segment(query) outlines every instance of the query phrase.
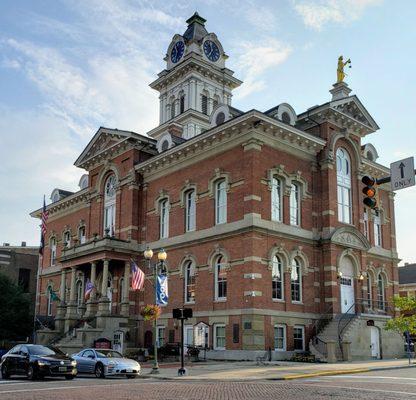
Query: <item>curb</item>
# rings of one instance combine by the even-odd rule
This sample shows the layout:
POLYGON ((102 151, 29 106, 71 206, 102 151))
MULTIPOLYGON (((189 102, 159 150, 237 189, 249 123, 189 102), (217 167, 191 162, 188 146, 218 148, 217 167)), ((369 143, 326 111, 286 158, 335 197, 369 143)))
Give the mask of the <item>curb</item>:
MULTIPOLYGON (((410 364, 412 365, 391 366, 368 368, 345 369, 335 370, 327 370, 301 374, 285 375, 274 378, 253 378, 243 379, 239 378, 233 379, 224 379, 200 378, 205 382, 257 382, 262 380, 267 381, 274 381, 293 380, 310 378, 322 376, 330 376, 354 374, 366 372, 389 370, 400 369, 415 368, 416 364, 410 364)), ((143 379, 153 379, 169 381, 179 381, 196 382, 199 380, 197 376, 190 378, 186 376, 182 377, 170 377, 148 374, 144 375, 139 375, 138 378, 143 379)))

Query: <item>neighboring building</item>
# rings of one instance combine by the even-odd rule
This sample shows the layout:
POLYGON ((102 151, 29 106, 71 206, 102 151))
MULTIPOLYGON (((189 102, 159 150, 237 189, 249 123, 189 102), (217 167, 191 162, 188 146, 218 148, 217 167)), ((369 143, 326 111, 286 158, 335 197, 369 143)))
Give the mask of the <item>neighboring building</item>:
POLYGON ((26 246, 26 242, 22 242, 20 246, 11 246, 7 243, 4 243, 0 248, 0 273, 1 273, 7 276, 15 283, 20 285, 25 293, 30 293, 32 303, 31 310, 35 310, 36 283, 39 258, 39 247, 32 247, 26 246))
POLYGON ((416 297, 416 264, 405 263, 405 265, 398 268, 399 274, 399 295, 403 297, 416 297))
MULTIPOLYGON (((204 19, 196 14, 187 21, 188 27, 184 34, 174 36, 166 54, 166 68, 150 86, 160 93, 160 124, 145 135, 123 130, 100 127, 74 164, 85 171, 76 194, 55 189, 48 210, 45 256, 42 260, 39 314, 55 316, 57 331, 39 331, 38 339, 46 343, 56 337, 61 338, 57 344, 69 351, 88 346, 99 337, 113 338, 123 332, 125 347, 144 347, 152 344, 151 324, 143 321, 140 311, 144 305, 153 303, 152 277, 142 254, 148 245, 156 252, 162 247, 168 252, 169 302, 158 321, 157 336, 159 344, 180 341, 180 331, 172 318, 172 309, 184 305, 193 309, 194 317, 186 322, 186 343, 209 346, 208 358, 253 359, 271 347, 274 359, 290 358, 295 352, 309 350, 320 359, 350 358, 390 357, 402 355, 403 341, 399 335, 383 332, 384 322, 395 313, 388 302, 398 291, 398 281, 393 194, 387 184, 379 189, 379 214, 363 208, 360 178, 366 173, 378 177, 389 174, 389 169, 377 163, 377 152, 371 144, 362 145, 361 139, 379 130, 376 122, 344 82, 333 84, 330 101, 297 114, 289 104, 283 103, 264 112, 254 109, 244 112, 231 107, 232 90, 242 84, 225 65, 227 57, 216 34, 207 32, 204 19), (143 293, 130 291, 130 261, 133 257, 148 275, 143 293), (97 287, 92 298, 85 303, 83 294, 87 278, 97 287), (48 287, 60 295, 61 303, 52 302, 48 287), (76 337, 68 334, 73 326, 78 327, 76 337), (323 320, 330 323, 322 330, 323 320), (339 332, 343 343, 338 343, 339 332)), ((41 209, 31 214, 39 219, 41 209)))

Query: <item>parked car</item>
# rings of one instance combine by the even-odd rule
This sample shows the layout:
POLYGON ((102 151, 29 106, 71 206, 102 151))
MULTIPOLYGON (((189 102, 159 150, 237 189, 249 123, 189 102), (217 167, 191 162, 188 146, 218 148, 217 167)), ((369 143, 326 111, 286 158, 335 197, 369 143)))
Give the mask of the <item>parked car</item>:
POLYGON ((94 374, 98 378, 104 378, 108 376, 113 376, 122 375, 128 378, 134 378, 140 374, 141 369, 140 364, 136 361, 122 356, 119 352, 108 349, 99 349, 90 348, 82 350, 78 353, 71 355, 76 360, 79 373, 89 373, 94 374))
POLYGON ((1 358, 0 368, 3 379, 7 379, 12 375, 24 375, 31 379, 42 378, 46 376, 63 376, 69 380, 73 379, 77 374, 76 361, 58 349, 51 346, 47 346, 31 344, 16 345, 1 358))

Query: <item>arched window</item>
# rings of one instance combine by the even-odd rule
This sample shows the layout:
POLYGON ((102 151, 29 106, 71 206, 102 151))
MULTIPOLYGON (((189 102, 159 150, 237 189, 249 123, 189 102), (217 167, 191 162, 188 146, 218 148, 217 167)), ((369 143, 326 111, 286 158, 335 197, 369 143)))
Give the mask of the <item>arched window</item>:
POLYGON ((109 236, 114 236, 115 231, 115 225, 116 203, 116 179, 115 175, 110 175, 107 179, 105 184, 104 193, 104 235, 109 236))
POLYGON ((300 191, 299 184, 295 183, 291 183, 290 200, 290 224, 292 225, 299 226, 300 224, 300 191))
POLYGON ((337 191, 338 213, 338 220, 341 222, 351 224, 351 209, 352 211, 351 202, 351 164, 349 156, 347 152, 342 148, 338 148, 336 153, 337 167, 337 191))
POLYGON ((381 273, 378 275, 377 290, 378 309, 381 310, 385 311, 387 307, 386 308, 385 295, 385 283, 383 275, 381 273))
POLYGON ((162 199, 159 204, 160 222, 160 237, 161 239, 166 238, 168 237, 169 227, 169 206, 168 199, 162 199))
POLYGON ((184 291, 185 303, 194 303, 195 301, 195 269, 194 265, 192 261, 187 261, 184 266, 184 291))
POLYGON ((171 110, 170 108, 171 114, 171 118, 172 120, 175 116, 176 112, 175 113, 176 109, 175 111, 176 105, 176 100, 174 100, 171 104, 171 110))
POLYGON ((65 248, 69 248, 71 245, 71 235, 70 231, 65 231, 63 237, 63 243, 65 248))
POLYGON ((227 223, 227 202, 226 183, 225 179, 221 179, 215 183, 215 224, 227 223))
POLYGON ((272 266, 272 298, 275 300, 283 300, 283 272, 281 259, 276 255, 273 257, 272 266))
POLYGON ((47 289, 47 316, 51 316, 52 314, 52 290, 53 290, 51 286, 48 286, 47 289))
POLYGON ((377 212, 374 216, 374 242, 375 246, 377 246, 381 247, 382 245, 382 228, 380 214, 378 213, 377 212))
POLYGON ((84 226, 80 226, 78 230, 78 236, 79 242, 80 244, 84 244, 86 241, 86 227, 84 226))
POLYGON ((367 271, 367 304, 368 308, 372 309, 372 282, 371 277, 367 271))
POLYGON ((281 180, 276 177, 272 177, 271 198, 271 214, 272 220, 277 221, 282 221, 282 185, 281 180))
POLYGON ((55 265, 56 261, 56 249, 57 251, 56 238, 54 237, 53 236, 50 240, 50 265, 53 266, 55 265))
POLYGON ((227 275, 226 266, 224 263, 224 259, 222 255, 218 255, 214 261, 215 275, 215 300, 226 300, 227 294, 227 275))
POLYGON ((196 226, 196 196, 195 191, 196 190, 192 189, 185 193, 185 228, 186 232, 193 231, 195 230, 196 226))
POLYGON ((201 110, 203 114, 208 115, 208 96, 206 94, 202 94, 201 97, 201 110))
POLYGON ((302 300, 302 280, 301 265, 298 259, 294 258, 292 262, 291 271, 291 298, 292 302, 301 302, 302 300))
POLYGON ((185 110, 185 96, 186 95, 182 94, 180 96, 180 113, 183 113, 185 110))

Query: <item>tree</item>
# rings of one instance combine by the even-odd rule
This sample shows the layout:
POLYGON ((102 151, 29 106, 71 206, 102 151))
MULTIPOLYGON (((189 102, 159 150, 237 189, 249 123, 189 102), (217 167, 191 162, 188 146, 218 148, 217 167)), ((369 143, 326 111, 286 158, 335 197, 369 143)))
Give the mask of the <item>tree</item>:
POLYGON ((395 296, 393 301, 395 308, 399 310, 400 314, 397 316, 387 321, 385 330, 394 330, 402 334, 408 331, 410 335, 416 335, 416 297, 405 297, 395 296))
POLYGON ((29 294, 23 292, 22 288, 14 283, 10 278, 0 273, 0 341, 7 340, 21 340, 31 335, 32 329, 33 317, 31 311, 31 303, 29 294))

